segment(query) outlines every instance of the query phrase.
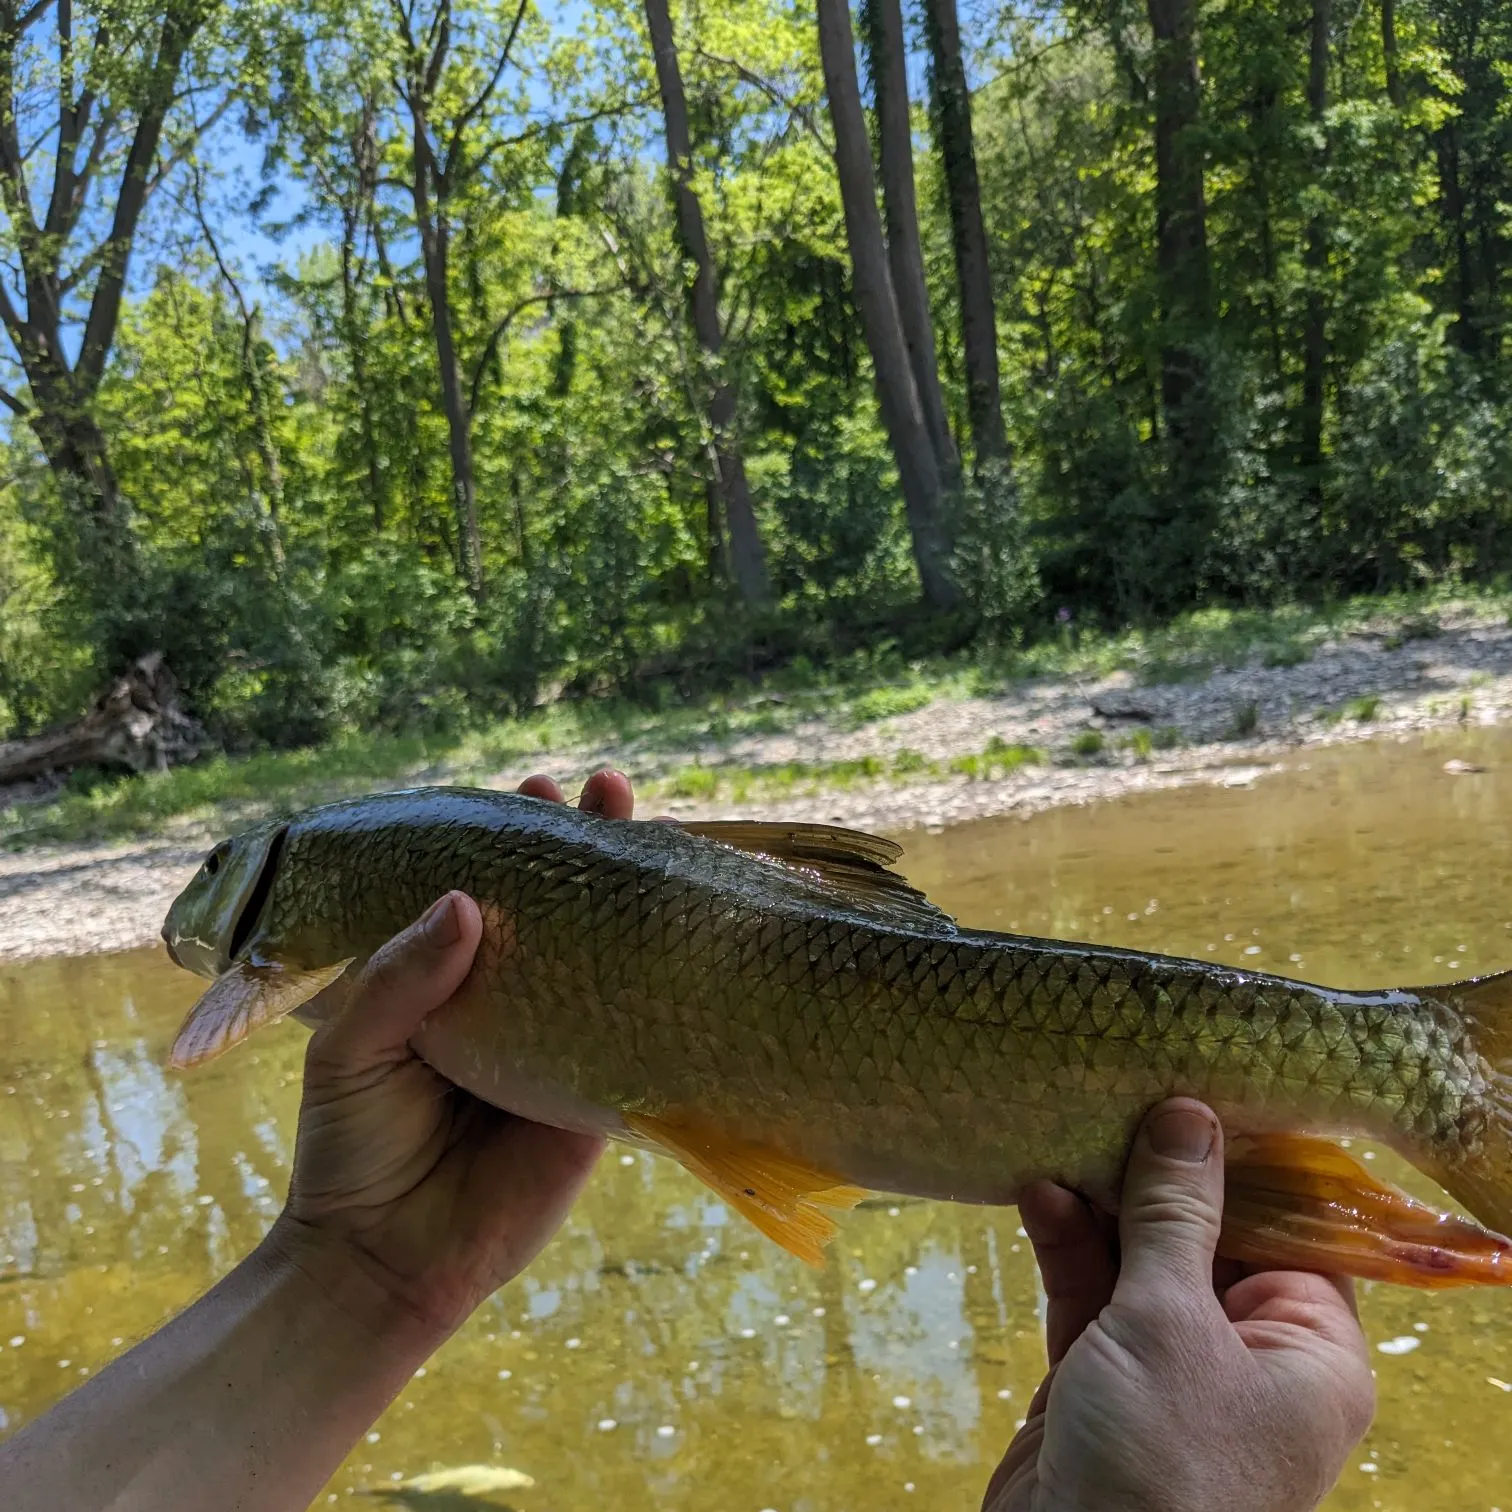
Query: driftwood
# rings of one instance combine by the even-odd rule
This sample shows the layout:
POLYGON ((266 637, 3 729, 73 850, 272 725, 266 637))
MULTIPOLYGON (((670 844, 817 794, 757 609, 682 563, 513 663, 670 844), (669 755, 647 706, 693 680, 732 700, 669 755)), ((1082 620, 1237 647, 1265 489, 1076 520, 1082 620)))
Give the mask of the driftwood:
POLYGON ((144 654, 102 694, 84 717, 72 725, 26 739, 0 743, 0 784, 18 782, 81 766, 123 767, 137 773, 165 768, 194 759, 204 744, 204 731, 180 706, 177 683, 159 652, 144 654))

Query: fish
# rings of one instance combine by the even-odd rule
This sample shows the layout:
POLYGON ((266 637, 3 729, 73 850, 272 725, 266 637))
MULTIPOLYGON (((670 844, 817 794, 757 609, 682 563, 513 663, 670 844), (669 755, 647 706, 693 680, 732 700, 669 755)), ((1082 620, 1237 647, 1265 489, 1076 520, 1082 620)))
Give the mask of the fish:
POLYGON ((473 1512, 477 1509, 507 1510, 507 1504, 499 1499, 504 1493, 535 1488, 536 1482, 529 1474, 507 1467, 477 1464, 430 1472, 367 1488, 359 1488, 356 1494, 386 1501, 391 1505, 412 1512, 473 1512))
POLYGON ((1048 1178, 1113 1212, 1132 1140, 1145 1113, 1168 1095, 1193 1095, 1213 1108, 1225 1128, 1225 1211, 1219 1253, 1254 1264, 1326 1271, 1429 1288, 1512 1281, 1512 970, 1440 986, 1345 991, 1181 957, 963 928, 894 870, 902 849, 890 840, 819 823, 609 821, 530 796, 442 786, 358 797, 263 821, 218 844, 170 908, 162 935, 175 962, 212 980, 175 1037, 170 1064, 187 1071, 289 1014, 313 1026, 336 1010, 343 991, 328 992, 443 893, 459 888, 478 901, 485 927, 471 973, 452 1000, 427 1018, 410 1042, 418 1055, 462 1089, 529 1120, 616 1139, 673 1157, 780 1246, 816 1265, 842 1214, 871 1192, 1010 1206, 1029 1183, 1048 1178), (1469 1215, 1435 1209, 1379 1179, 1337 1141, 1361 1138, 1387 1144, 1442 1187, 1469 1215))

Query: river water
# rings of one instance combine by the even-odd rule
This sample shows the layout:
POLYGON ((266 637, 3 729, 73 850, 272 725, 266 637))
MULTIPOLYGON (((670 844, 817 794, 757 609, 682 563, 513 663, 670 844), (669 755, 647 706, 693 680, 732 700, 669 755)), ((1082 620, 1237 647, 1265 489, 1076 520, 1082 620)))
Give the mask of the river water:
MULTIPOLYGON (((972 1507, 1043 1371, 1040 1292, 1016 1214, 879 1198, 845 1219, 829 1264, 817 1273, 776 1250, 673 1165, 612 1149, 557 1241, 428 1364, 337 1474, 317 1505, 375 1506, 354 1492, 431 1469, 478 1463, 510 1465, 535 1476, 537 1489, 510 1494, 519 1512, 601 1506, 732 1512, 972 1507)), ((1253 785, 1194 789, 909 837, 904 870, 966 924, 1185 953, 1353 986, 1430 982, 1512 965, 1512 736, 1474 732, 1316 753, 1253 785), (1486 766, 1478 775, 1446 774, 1451 757, 1486 766)), ((20 1426, 205 1288, 254 1244, 277 1210, 288 1173, 304 1031, 287 1024, 187 1078, 164 1071, 166 1049, 197 984, 155 952, 0 966, 0 1436, 20 1426)), ((1329 1512, 1512 1512, 1512 1296, 1486 1291, 1432 1295, 1367 1286, 1361 1302, 1381 1394, 1377 1422, 1328 1503, 1329 1512)), ((1427 1196, 1432 1187, 1381 1154, 1382 1171, 1427 1196)))

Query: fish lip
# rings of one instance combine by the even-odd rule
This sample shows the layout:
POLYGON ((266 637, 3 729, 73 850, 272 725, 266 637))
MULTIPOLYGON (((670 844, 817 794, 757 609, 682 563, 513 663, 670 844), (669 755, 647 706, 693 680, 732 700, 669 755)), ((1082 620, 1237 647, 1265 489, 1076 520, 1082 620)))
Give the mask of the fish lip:
POLYGON ((175 948, 175 939, 166 921, 159 933, 164 943, 168 955, 174 964, 182 968, 183 964, 179 957, 175 948))

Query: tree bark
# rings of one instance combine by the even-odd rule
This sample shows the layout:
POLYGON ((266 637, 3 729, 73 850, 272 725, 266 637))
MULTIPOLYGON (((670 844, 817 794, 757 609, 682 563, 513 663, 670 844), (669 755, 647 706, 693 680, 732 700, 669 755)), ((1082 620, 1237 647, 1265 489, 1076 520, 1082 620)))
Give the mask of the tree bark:
MULTIPOLYGON (((1314 519, 1321 515, 1327 332, 1324 281, 1328 262, 1327 231, 1322 212, 1312 214, 1307 227, 1304 260, 1307 282, 1303 336, 1303 369, 1300 427, 1299 463, 1303 476, 1305 493, 1314 519)), ((1320 136, 1325 130, 1330 43, 1330 0, 1312 0, 1309 59, 1308 100, 1310 117, 1320 136)), ((1325 138, 1315 156, 1315 176, 1320 176, 1327 163, 1328 150, 1325 138)))
POLYGON ((1475 273, 1462 172, 1460 133, 1456 119, 1451 116, 1435 134, 1440 192, 1440 209, 1454 247, 1456 320, 1450 331, 1456 343, 1467 355, 1477 356, 1481 350, 1481 325, 1478 317, 1475 273))
POLYGON ((1212 319, 1202 148, 1200 141, 1200 90, 1195 31, 1195 0, 1146 0, 1154 38, 1152 69, 1156 171, 1156 269, 1162 322, 1161 391, 1170 468, 1166 530, 1171 571, 1169 587, 1179 597, 1191 586, 1191 573, 1204 531, 1205 500, 1214 469, 1216 441, 1204 344, 1212 319))
POLYGON ((875 104, 878 152, 889 269, 918 396, 940 472, 950 487, 959 480, 960 459, 950 428, 940 381, 919 227, 913 159, 912 126, 906 72, 906 50, 900 0, 863 0, 864 37, 875 104))
MULTIPOLYGON (((0 192, 25 295, 25 312, 15 307, 8 293, 0 294, 0 314, 30 388, 30 404, 4 394, 6 406, 30 424, 56 477, 82 518, 81 548, 103 572, 129 573, 133 544, 126 505, 108 459, 105 439, 91 411, 116 333, 134 239, 143 210, 159 177, 157 168, 163 128, 173 104, 183 57, 209 11, 203 0, 176 0, 165 7, 142 94, 136 100, 100 102, 96 80, 86 80, 76 94, 70 68, 62 69, 57 142, 47 203, 40 218, 33 209, 31 170, 19 139, 15 68, 18 51, 27 44, 26 32, 49 7, 17 8, 13 0, 0 0, 0 192), (125 156, 75 359, 70 361, 63 328, 65 291, 81 270, 64 270, 63 262, 105 155, 104 149, 124 108, 137 116, 125 156)), ((76 50, 71 11, 55 11, 57 34, 49 44, 68 60, 76 50)), ((99 19, 93 45, 105 53, 113 46, 108 19, 99 19)))
POLYGON ((712 439, 710 489, 728 535, 730 570, 744 603, 755 608, 770 599, 766 559, 751 499, 736 425, 736 396, 723 369, 724 334, 719 313, 717 281, 700 203, 691 183, 692 149, 686 98, 667 0, 646 0, 644 5, 663 109, 668 165, 672 180, 677 223, 684 256, 695 272, 686 294, 696 338, 707 361, 712 388, 707 401, 707 417, 712 439))
POLYGON ((453 327, 449 272, 449 227, 444 205, 434 204, 432 194, 433 165, 427 121, 417 103, 412 106, 414 157, 413 200, 419 234, 448 438, 454 509, 458 531, 458 567, 474 599, 482 599, 484 585, 470 416, 453 327))
POLYGON ((1403 107, 1405 99, 1400 71, 1399 54, 1395 20, 1395 0, 1381 0, 1381 36, 1388 100, 1399 110, 1403 107))
POLYGON ((935 135, 946 184, 959 291, 968 412, 972 435, 974 464, 980 474, 984 463, 1010 464, 1010 451, 1002 418, 1001 387, 994 300, 974 146, 970 96, 962 56, 956 0, 924 0, 924 17, 931 62, 929 74, 935 135))
POLYGON ((897 466, 925 603, 938 610, 952 610, 961 604, 961 593, 949 567, 952 547, 947 492, 921 406, 891 278, 874 188, 872 160, 855 64, 854 41, 847 0, 817 0, 819 43, 835 139, 835 155, 852 267, 853 297, 871 357, 881 413, 897 466))
POLYGON ((177 684, 159 652, 141 656, 98 700, 83 718, 71 726, 19 741, 0 742, 0 784, 19 782, 85 765, 124 767, 135 772, 166 769, 169 765, 194 759, 204 743, 204 733, 179 705, 177 684))

